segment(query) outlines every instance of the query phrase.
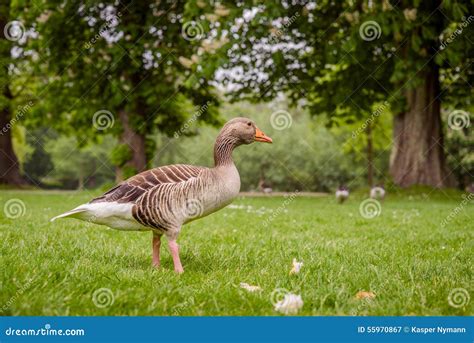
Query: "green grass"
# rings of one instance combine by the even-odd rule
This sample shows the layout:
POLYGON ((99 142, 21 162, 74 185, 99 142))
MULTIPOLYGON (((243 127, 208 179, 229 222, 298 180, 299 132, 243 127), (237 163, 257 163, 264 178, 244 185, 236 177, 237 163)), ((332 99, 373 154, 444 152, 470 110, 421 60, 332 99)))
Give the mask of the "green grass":
POLYGON ((304 304, 300 315, 469 315, 473 313, 472 297, 473 203, 461 205, 461 193, 451 192, 449 196, 434 192, 428 195, 415 192, 392 195, 383 203, 381 215, 373 219, 363 219, 358 212, 363 195, 355 195, 344 205, 337 205, 332 197, 298 198, 284 205, 285 198, 238 198, 233 205, 251 206, 250 210, 234 208, 228 208, 184 227, 179 238, 184 275, 175 275, 171 259, 164 241, 161 271, 151 268, 151 233, 117 231, 71 219, 59 220, 50 224, 49 218, 90 199, 95 194, 67 192, 18 191, 0 191, 0 236, 1 254, 0 315, 277 315, 270 300, 271 292, 277 288, 283 288, 302 296, 304 304), (2 208, 9 199, 21 199, 25 205, 24 215, 16 219, 7 219, 2 208), (470 302, 458 308, 450 306, 447 295, 455 288, 463 288, 471 294, 470 302), (93 292, 105 287, 113 293, 114 301, 109 307, 99 308, 92 302, 93 292), (293 257, 305 263, 299 275, 288 275, 293 257), (371 301, 355 299, 355 294, 362 290, 375 292, 377 297, 371 301), (262 292, 250 293, 239 287, 240 281, 261 286, 262 292), (458 205, 463 207, 445 227, 442 222, 458 205), (271 215, 270 208, 279 213, 267 228, 262 224, 271 215))

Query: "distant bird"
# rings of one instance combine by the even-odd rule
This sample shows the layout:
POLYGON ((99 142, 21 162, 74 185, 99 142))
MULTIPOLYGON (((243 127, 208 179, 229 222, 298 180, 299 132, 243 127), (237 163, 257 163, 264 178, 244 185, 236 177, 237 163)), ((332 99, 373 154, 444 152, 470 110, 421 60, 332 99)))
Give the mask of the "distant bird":
POLYGON ((471 185, 466 186, 465 191, 469 193, 474 193, 474 183, 469 184, 471 185))
POLYGON ((166 234, 174 265, 174 270, 178 273, 184 272, 180 259, 177 238, 183 225, 191 221, 208 215, 230 204, 240 191, 240 176, 232 158, 233 149, 244 144, 250 144, 256 141, 272 143, 272 139, 264 134, 251 119, 240 117, 231 120, 224 125, 217 138, 214 147, 214 167, 210 168, 179 164, 155 168, 136 175, 121 183, 104 194, 72 210, 52 218, 51 221, 64 217, 71 217, 125 231, 132 230, 149 230, 153 232, 152 249, 152 260, 155 267, 160 267, 160 256, 161 236, 166 234))
POLYGON ((270 183, 267 182, 265 176, 265 168, 269 167, 267 166, 269 165, 263 164, 261 166, 260 173, 260 177, 258 185, 258 189, 265 194, 271 194, 273 190, 270 183))
POLYGON ((370 193, 370 198, 383 201, 385 197, 386 192, 383 186, 379 185, 381 186, 376 186, 371 188, 370 193))
POLYGON ((340 186, 336 191, 335 194, 337 201, 341 204, 346 200, 348 199, 349 195, 349 190, 348 188, 344 186, 340 186))
POLYGON ((270 184, 265 182, 262 178, 259 183, 259 188, 263 193, 267 194, 271 194, 273 190, 270 184))

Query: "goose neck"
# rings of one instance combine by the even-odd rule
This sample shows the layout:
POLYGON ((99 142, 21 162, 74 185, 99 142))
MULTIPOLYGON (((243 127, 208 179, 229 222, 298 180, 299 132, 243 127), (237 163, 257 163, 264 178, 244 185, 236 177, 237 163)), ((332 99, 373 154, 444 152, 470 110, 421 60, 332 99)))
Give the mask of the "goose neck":
POLYGON ((216 140, 214 148, 214 161, 216 167, 220 166, 231 165, 233 164, 232 153, 234 149, 237 145, 237 140, 230 136, 220 134, 216 140))

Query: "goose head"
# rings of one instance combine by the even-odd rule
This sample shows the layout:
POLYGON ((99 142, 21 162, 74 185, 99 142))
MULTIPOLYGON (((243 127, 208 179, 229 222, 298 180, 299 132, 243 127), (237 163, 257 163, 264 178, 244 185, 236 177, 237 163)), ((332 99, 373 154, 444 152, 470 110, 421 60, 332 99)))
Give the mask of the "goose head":
POLYGON ((233 163, 231 155, 234 148, 244 144, 250 144, 254 142, 261 142, 272 143, 272 139, 264 134, 255 124, 252 120, 242 117, 238 117, 227 122, 221 130, 216 140, 214 148, 214 156, 215 166, 232 165, 233 163))
POLYGON ((241 117, 237 117, 227 122, 222 129, 219 136, 224 137, 234 142, 235 146, 246 144, 250 144, 254 142, 259 142, 272 143, 272 139, 264 134, 255 124, 252 120, 247 118, 241 117))

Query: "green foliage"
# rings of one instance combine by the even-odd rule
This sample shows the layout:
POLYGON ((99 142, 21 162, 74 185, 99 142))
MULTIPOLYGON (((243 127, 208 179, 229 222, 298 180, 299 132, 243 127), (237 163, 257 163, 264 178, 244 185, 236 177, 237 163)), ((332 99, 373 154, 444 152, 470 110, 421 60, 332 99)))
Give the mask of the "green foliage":
MULTIPOLYGON (((304 105, 311 116, 322 115, 319 122, 304 119, 304 114, 295 114, 293 129, 298 136, 268 129, 284 143, 269 152, 262 146, 253 146, 248 157, 241 148, 236 153, 242 166, 242 189, 254 189, 262 173, 278 189, 327 190, 342 182, 363 176, 367 136, 361 133, 353 140, 348 135, 362 126, 380 103, 389 102, 392 114, 404 109, 403 87, 412 87, 419 81, 417 72, 425 65, 440 68, 442 86, 441 99, 450 106, 467 105, 473 90, 465 85, 473 83, 471 35, 474 25, 471 21, 472 4, 461 1, 443 2, 437 11, 430 2, 405 1, 401 3, 364 1, 279 2, 245 1, 220 3, 212 1, 144 2, 122 1, 116 4, 85 0, 69 2, 58 0, 40 3, 29 0, 13 2, 13 16, 38 33, 38 38, 27 40, 18 59, 5 61, 13 64, 12 75, 4 72, 0 77, 9 78, 16 96, 13 104, 20 104, 32 97, 40 99, 23 119, 28 128, 48 124, 64 134, 79 136, 77 143, 83 147, 107 133, 119 137, 123 128, 119 113, 127 113, 132 128, 146 139, 145 156, 155 156, 155 164, 196 161, 208 165, 212 164, 212 138, 186 139, 196 134, 214 136, 216 130, 202 128, 200 123, 221 124, 216 108, 219 102, 210 81, 217 71, 239 68, 238 78, 224 77, 221 82, 236 85, 231 95, 232 102, 245 98, 255 102, 273 99, 283 91, 292 104, 304 105), (93 126, 94 113, 105 109, 112 113, 116 124, 102 131, 93 126), (360 30, 366 22, 376 22, 380 27, 380 36, 373 40, 364 40, 360 30), (189 22, 197 25, 198 37, 186 40, 182 31, 189 22), (181 138, 174 148, 176 140, 169 140, 173 134, 181 138), (326 124, 332 126, 331 132, 324 128, 326 124), (298 147, 288 154, 288 147, 298 147), (303 135, 306 142, 297 141, 303 135)), ((381 178, 388 166, 388 146, 391 113, 386 113, 372 123, 375 153, 381 157, 376 162, 381 178)), ((110 159, 127 177, 136 171, 128 163, 133 152, 124 145, 110 144, 110 159)), ((268 117, 241 107, 241 113, 268 123, 268 117)), ((3 42, 1 58, 6 59, 12 42, 3 42)), ((465 165, 469 165, 470 154, 466 155, 465 165)), ((15 144, 18 151, 27 145, 15 144)))
POLYGON ((370 125, 370 134, 372 141, 373 148, 374 168, 376 178, 375 183, 386 183, 390 180, 386 172, 388 170, 389 158, 392 142, 392 114, 387 103, 374 103, 369 118, 360 118, 355 115, 348 114, 344 117, 337 119, 330 131, 335 135, 344 139, 342 147, 345 154, 352 155, 357 162, 368 163, 367 147, 368 147, 368 129, 370 125))
MULTIPOLYGON (((469 37, 473 35, 474 28, 472 24, 473 2, 457 1, 443 2, 438 10, 436 2, 405 1, 396 3, 385 0, 381 1, 333 1, 285 2, 243 1, 233 6, 229 4, 230 17, 222 18, 221 33, 230 30, 236 34, 228 35, 230 41, 221 49, 230 51, 226 54, 225 68, 241 68, 242 77, 223 80, 239 84, 240 88, 234 95, 239 98, 266 99, 273 98, 281 91, 287 92, 294 101, 306 97, 312 113, 328 114, 330 119, 350 112, 362 117, 367 116, 375 102, 388 100, 396 113, 400 110, 404 101, 401 87, 413 87, 419 80, 423 65, 428 69, 433 58, 441 69, 449 69, 457 77, 472 84, 474 73, 469 66, 472 62, 472 45, 469 37), (242 19, 243 12, 255 9, 256 15, 251 19, 242 19), (257 83, 258 73, 268 74, 268 80, 261 84, 257 83), (460 27, 463 31, 450 40, 452 33, 460 27), (447 44, 444 49, 440 48, 443 43, 447 44)), ((461 79, 450 86, 449 93, 465 99, 469 96, 461 79)))
MULTIPOLYGON (((11 41, 5 38, 3 31, 0 37, 0 111, 4 111, 4 109, 10 109, 11 95, 9 88, 11 80, 9 73, 8 67, 12 60, 11 56, 10 51, 13 45, 11 41)), ((9 22, 11 17, 10 8, 10 1, 3 1, 0 4, 0 21, 4 25, 9 22)))
POLYGON ((21 167, 23 168, 26 161, 28 157, 32 152, 32 147, 28 144, 27 139, 27 133, 25 127, 18 125, 13 125, 11 129, 12 131, 12 141, 14 150, 19 162, 21 167))
POLYGON ((113 180, 115 171, 113 167, 108 160, 109 150, 114 141, 112 137, 106 137, 98 144, 89 144, 79 148, 77 140, 72 137, 59 136, 58 138, 49 140, 46 144, 46 152, 50 154, 54 169, 49 172, 42 180, 46 185, 63 188, 81 188, 86 187, 91 188, 95 188, 107 181, 113 180))
POLYGON ((124 166, 122 169, 122 173, 123 179, 126 179, 131 177, 137 174, 138 173, 136 169, 134 167, 130 166, 124 166))
POLYGON ((132 152, 128 145, 124 144, 119 144, 114 147, 110 153, 110 160, 113 165, 120 167, 124 166, 126 162, 130 160, 132 156, 132 152))
MULTIPOLYGON (((234 100, 245 98, 254 101, 273 99, 281 92, 285 92, 295 104, 303 99, 311 114, 325 115, 332 124, 364 120, 370 117, 374 104, 387 101, 393 114, 398 114, 407 110, 406 93, 420 83, 427 74, 440 72, 441 89, 433 82, 435 97, 445 105, 471 102, 474 79, 472 38, 474 31, 474 3, 463 1, 423 2, 414 0, 399 2, 387 1, 346 1, 267 2, 263 1, 242 1, 234 5, 226 4, 231 15, 221 19, 220 33, 230 39, 222 48, 223 67, 233 71, 220 79, 233 90, 230 94, 234 100)), ((416 160, 419 156, 409 156, 409 159, 416 160)), ((425 173, 435 172, 426 169, 425 173)))
MULTIPOLYGON (((358 162, 351 151, 345 153, 340 147, 344 141, 325 127, 325 121, 320 118, 316 121, 308 116, 306 111, 297 108, 287 109, 287 104, 274 102, 266 104, 253 105, 245 102, 225 105, 222 110, 226 120, 239 116, 245 116, 253 119, 262 130, 275 141, 272 145, 256 143, 238 148, 234 151, 234 159, 239 171, 241 179, 241 189, 246 191, 257 190, 259 181, 263 174, 266 183, 270 183, 274 190, 301 191, 331 191, 341 183, 351 181, 351 185, 356 186, 362 183, 364 163, 358 162), (289 112, 292 118, 292 123, 289 127, 282 130, 278 130, 272 127, 271 114, 283 108, 289 112)), ((213 166, 213 146, 219 130, 206 127, 191 128, 200 134, 190 137, 184 135, 172 140, 165 137, 158 137, 159 154, 154 162, 156 166, 177 163, 187 163, 208 166, 213 166)))
POLYGON ((47 128, 39 128, 34 130, 29 131, 27 138, 27 142, 32 152, 28 155, 23 168, 26 175, 28 175, 29 181, 33 182, 35 185, 42 186, 42 178, 48 175, 53 170, 53 165, 50 154, 46 152, 44 147, 47 141, 56 135, 49 133, 47 128))
POLYGON ((32 85, 41 94, 42 102, 36 106, 28 123, 33 126, 39 121, 47 120, 59 131, 80 136, 83 144, 85 139, 94 140, 102 133, 119 135, 123 129, 119 112, 127 113, 132 129, 143 136, 158 132, 172 135, 193 115, 189 108, 206 106, 197 120, 213 124, 217 123, 217 100, 207 79, 197 78, 190 69, 180 62, 180 58, 192 57, 198 45, 183 38, 182 28, 185 23, 183 18, 187 16, 185 2, 176 2, 172 4, 165 2, 142 2, 122 1, 116 4, 107 4, 100 1, 71 1, 54 0, 37 4, 34 0, 18 2, 15 7, 19 20, 23 21, 26 27, 33 27, 38 33, 37 39, 29 39, 21 57, 32 66, 32 74, 39 73, 45 76, 37 79, 32 85), (93 124, 94 114, 100 110, 110 111, 115 118, 114 125, 102 131, 96 129, 93 124))
MULTIPOLYGON (((473 184, 474 166, 474 136, 472 128, 474 121, 474 115, 466 111, 462 111, 465 116, 458 118, 464 120, 456 123, 465 125, 464 126, 454 130, 450 125, 446 125, 446 140, 445 145, 447 153, 447 161, 450 168, 458 181, 458 186, 462 189, 473 184)), ((448 111, 445 116, 447 123, 449 120, 448 111)), ((455 126, 456 122, 451 121, 451 126, 455 126)))

